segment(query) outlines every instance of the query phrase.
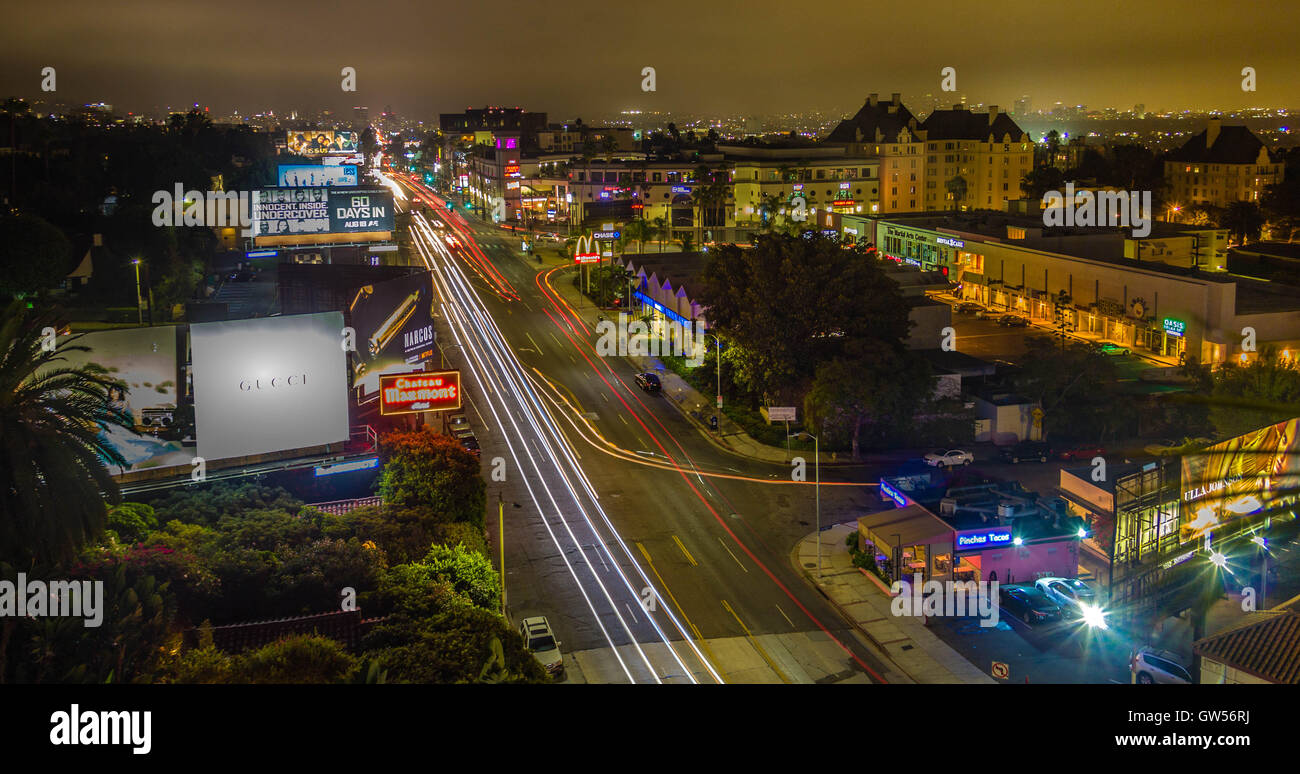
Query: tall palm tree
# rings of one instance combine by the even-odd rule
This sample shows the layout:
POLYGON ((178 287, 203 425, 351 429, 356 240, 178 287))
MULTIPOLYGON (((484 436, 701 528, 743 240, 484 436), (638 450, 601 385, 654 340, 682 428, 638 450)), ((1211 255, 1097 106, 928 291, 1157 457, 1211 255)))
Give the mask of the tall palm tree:
POLYGON ((84 544, 102 531, 106 521, 106 501, 117 502, 121 497, 105 463, 126 466, 124 457, 106 441, 101 432, 113 427, 130 429, 133 423, 127 414, 110 403, 110 389, 122 386, 96 365, 65 366, 63 353, 90 350, 74 337, 53 351, 43 351, 44 333, 59 326, 51 313, 28 314, 24 303, 15 301, 0 319, 0 446, 0 560, 19 566, 72 560, 84 544))
POLYGON ((667 217, 659 216, 651 220, 652 234, 656 237, 659 244, 659 253, 663 252, 665 237, 670 236, 671 231, 667 217))

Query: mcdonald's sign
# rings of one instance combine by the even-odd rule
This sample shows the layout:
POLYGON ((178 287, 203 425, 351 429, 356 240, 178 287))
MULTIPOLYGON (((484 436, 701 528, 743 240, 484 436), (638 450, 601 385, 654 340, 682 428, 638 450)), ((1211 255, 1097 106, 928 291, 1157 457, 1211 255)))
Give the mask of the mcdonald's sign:
POLYGON ((595 244, 595 239, 591 236, 581 236, 576 242, 575 247, 574 262, 582 264, 596 262, 600 261, 600 256, 595 244))

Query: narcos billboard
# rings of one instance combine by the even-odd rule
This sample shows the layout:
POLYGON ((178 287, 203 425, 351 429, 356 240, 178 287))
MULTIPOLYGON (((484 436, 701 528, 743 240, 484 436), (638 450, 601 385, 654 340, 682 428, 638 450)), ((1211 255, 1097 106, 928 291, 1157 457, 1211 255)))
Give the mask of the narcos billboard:
POLYGON ((348 396, 346 355, 342 346, 343 315, 339 312, 193 324, 190 328, 198 456, 212 460, 344 442, 348 437, 348 396))

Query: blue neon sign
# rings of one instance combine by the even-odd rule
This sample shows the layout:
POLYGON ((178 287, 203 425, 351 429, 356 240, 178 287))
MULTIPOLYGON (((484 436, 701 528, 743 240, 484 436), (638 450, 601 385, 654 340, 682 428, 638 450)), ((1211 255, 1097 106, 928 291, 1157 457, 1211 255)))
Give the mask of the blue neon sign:
POLYGON ((907 497, 894 487, 887 482, 886 480, 882 479, 879 484, 881 493, 893 501, 898 507, 905 507, 908 503, 907 497))
POLYGON ((998 526, 956 532, 955 544, 954 548, 956 551, 977 550, 1013 544, 1013 528, 1009 526, 998 526))
POLYGON ((652 307, 662 313, 670 319, 688 326, 691 322, 679 314, 665 307, 640 291, 634 291, 634 297, 647 305, 652 307))

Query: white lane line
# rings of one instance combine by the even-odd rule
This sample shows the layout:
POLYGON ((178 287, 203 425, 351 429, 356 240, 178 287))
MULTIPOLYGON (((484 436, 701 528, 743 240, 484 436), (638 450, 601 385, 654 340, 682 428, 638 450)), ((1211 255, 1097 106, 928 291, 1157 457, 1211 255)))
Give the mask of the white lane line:
POLYGON ((776 607, 781 614, 787 621, 790 625, 792 629, 795 628, 793 623, 780 606, 778 603, 776 607))
POLYGON ((741 568, 741 569, 747 573, 749 572, 727 545, 723 542, 721 536, 718 539, 723 548, 727 551, 741 568))
POLYGON ((544 352, 533 338, 530 333, 526 332, 526 336, 536 349, 539 355, 544 356, 544 352))

